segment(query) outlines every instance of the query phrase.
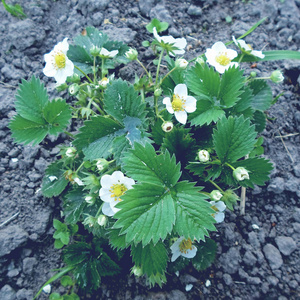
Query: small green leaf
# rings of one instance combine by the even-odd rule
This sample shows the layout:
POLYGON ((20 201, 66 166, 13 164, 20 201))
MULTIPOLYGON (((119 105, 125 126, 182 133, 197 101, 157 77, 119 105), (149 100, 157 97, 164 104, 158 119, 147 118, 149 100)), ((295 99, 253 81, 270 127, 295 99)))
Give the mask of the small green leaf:
POLYGON ((217 244, 211 239, 206 239, 205 241, 201 241, 197 246, 197 251, 196 256, 192 259, 193 265, 198 271, 202 271, 208 268, 214 262, 216 254, 217 248, 217 244))
POLYGON ((65 245, 60 239, 56 239, 54 242, 54 245, 55 249, 60 249, 64 247, 65 245))
POLYGON ((153 33, 153 29, 155 26, 158 33, 164 31, 168 29, 169 25, 167 22, 160 22, 158 19, 154 18, 153 18, 150 23, 149 22, 146 26, 146 30, 147 28, 148 32, 153 33))
POLYGON ((64 175, 63 164, 60 160, 49 165, 46 170, 45 173, 42 184, 42 192, 45 197, 50 197, 57 196, 62 193, 68 184, 68 182, 65 177, 64 175))
POLYGON ((53 227, 57 230, 64 230, 66 227, 66 225, 58 220, 57 219, 53 219, 53 227))
POLYGON ((60 281, 61 285, 65 287, 67 286, 71 286, 73 285, 73 281, 71 277, 69 276, 63 276, 60 281))
POLYGON ((272 93, 270 86, 264 81, 260 80, 255 80, 251 82, 250 82, 249 86, 252 90, 253 95, 252 108, 256 110, 259 110, 264 111, 270 108, 271 105, 273 100, 272 93))
POLYGON ((217 129, 214 129, 213 140, 216 152, 218 156, 222 163, 226 162, 231 163, 250 153, 254 147, 256 135, 255 129, 254 125, 250 126, 250 122, 247 118, 246 121, 242 115, 239 117, 234 117, 230 116, 229 118, 223 117, 217 124, 217 129))

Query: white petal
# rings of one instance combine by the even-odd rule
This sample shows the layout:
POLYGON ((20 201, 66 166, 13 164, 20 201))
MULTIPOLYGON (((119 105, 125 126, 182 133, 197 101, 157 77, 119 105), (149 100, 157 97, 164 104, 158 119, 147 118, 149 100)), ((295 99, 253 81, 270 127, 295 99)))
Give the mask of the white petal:
POLYGON ((58 84, 61 84, 65 83, 67 76, 65 72, 64 73, 64 69, 58 69, 55 75, 54 76, 54 77, 58 84))
POLYGON ((187 115, 186 111, 175 111, 175 118, 178 119, 176 120, 182 124, 186 124, 187 119, 187 115))
POLYGON ((235 66, 237 68, 239 66, 238 62, 232 62, 227 66, 226 67, 227 70, 230 66, 231 67, 235 66))
POLYGON ((175 46, 176 41, 174 37, 170 36, 162 36, 161 39, 164 43, 169 44, 174 44, 175 46))
POLYGON ((221 212, 225 210, 226 208, 226 206, 224 202, 222 201, 217 201, 218 202, 215 202, 214 206, 219 210, 217 211, 221 212))
POLYGON ((237 51, 236 51, 232 49, 227 49, 226 52, 229 59, 232 60, 236 57, 237 57, 238 54, 237 51))
POLYGON ((216 52, 218 53, 223 52, 225 52, 227 49, 224 43, 219 41, 220 42, 217 42, 213 45, 211 49, 216 52))
POLYGON ((170 97, 165 97, 163 100, 163 104, 167 105, 171 105, 171 101, 170 97))
POLYGON ((50 53, 52 52, 45 54, 44 55, 44 59, 47 64, 48 62, 52 64, 53 62, 53 54, 50 53))
POLYGON ((106 49, 102 47, 101 52, 100 50, 100 55, 107 56, 109 56, 110 52, 106 49))
MULTIPOLYGON (((175 47, 176 47, 182 50, 186 47, 187 43, 187 42, 185 38, 177 38, 175 41, 175 47)), ((178 51, 177 49, 176 51, 178 51)))
POLYGON ((215 214, 214 213, 214 217, 217 223, 220 223, 224 221, 225 215, 223 212, 219 212, 215 214))
POLYGON ((67 57, 66 61, 66 65, 64 69, 65 72, 67 76, 72 76, 74 72, 74 65, 67 57))
POLYGON ((54 77, 57 71, 56 70, 50 63, 47 63, 43 70, 44 75, 48 77, 54 77))
POLYGON ((179 245, 184 238, 185 237, 181 237, 177 239, 170 248, 172 252, 172 253, 176 251, 178 249, 179 251, 179 245))
POLYGON ((248 46, 244 40, 238 40, 239 46, 243 49, 247 51, 251 51, 251 48, 248 46))
POLYGON ((156 27, 154 27, 153 30, 153 34, 155 39, 159 42, 161 42, 161 37, 158 35, 156 27))
POLYGON ((174 94, 179 96, 180 97, 184 99, 186 99, 187 95, 187 86, 184 84, 179 84, 175 86, 174 90, 174 94))
POLYGON ((265 56, 262 52, 262 51, 253 50, 252 52, 251 50, 251 55, 253 55, 259 58, 263 59, 265 56))
POLYGON ((120 171, 115 171, 111 176, 111 178, 114 184, 115 183, 123 183, 124 178, 124 174, 120 171))
POLYGON ((172 107, 171 101, 169 97, 167 97, 163 99, 163 104, 167 105, 166 106, 167 111, 171 114, 174 114, 174 111, 172 107))
POLYGON ((128 189, 132 189, 132 187, 135 183, 135 182, 132 178, 124 177, 123 182, 123 183, 126 187, 128 189))
POLYGON ((210 65, 214 66, 219 63, 216 62, 216 58, 217 54, 214 50, 210 49, 207 49, 205 53, 205 55, 207 59, 207 61, 210 65))
POLYGON ((104 215, 109 216, 113 216, 115 213, 111 208, 109 203, 104 203, 102 207, 102 211, 104 215))
POLYGON ((232 36, 233 41, 236 46, 239 47, 239 46, 238 42, 234 36, 232 36))
POLYGON ((69 49, 69 45, 67 41, 68 39, 69 38, 65 38, 62 42, 58 43, 60 44, 60 48, 62 52, 66 53, 69 49))
POLYGON ((196 255, 197 249, 195 246, 192 246, 192 250, 187 250, 186 253, 181 253, 182 256, 188 258, 192 258, 196 255))
POLYGON ((112 59, 114 57, 118 54, 118 50, 114 50, 112 51, 111 51, 109 55, 112 59))
POLYGON ((174 252, 171 258, 171 262, 173 262, 181 255, 181 251, 180 253, 179 249, 175 252, 174 252))
POLYGON ((186 112, 191 113, 195 111, 196 110, 196 106, 197 100, 193 97, 191 96, 187 96, 185 106, 184 108, 186 112))
POLYGON ((108 189, 113 185, 113 181, 111 177, 111 175, 106 175, 108 174, 104 175, 101 178, 100 183, 102 188, 104 188, 108 189))
POLYGON ((219 64, 218 64, 214 65, 214 66, 218 73, 219 72, 221 74, 223 74, 225 71, 226 70, 229 68, 230 64, 229 63, 228 67, 223 66, 219 64))
POLYGON ((107 202, 112 202, 114 201, 114 197, 111 197, 112 193, 108 190, 110 189, 102 188, 101 188, 99 192, 99 195, 102 201, 107 202))

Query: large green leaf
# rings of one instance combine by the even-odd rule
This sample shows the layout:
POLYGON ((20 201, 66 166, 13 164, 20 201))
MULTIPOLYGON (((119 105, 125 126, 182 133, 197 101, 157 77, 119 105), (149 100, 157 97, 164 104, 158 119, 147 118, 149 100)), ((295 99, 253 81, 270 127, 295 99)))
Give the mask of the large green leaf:
POLYGON ((66 187, 68 183, 64 175, 63 163, 60 160, 49 165, 46 170, 45 173, 42 184, 42 192, 45 197, 50 197, 57 196, 63 192, 66 187))
POLYGON ((212 217, 213 211, 210 204, 205 200, 209 197, 199 192, 199 187, 195 187, 192 183, 185 181, 177 183, 175 187, 176 193, 176 199, 175 203, 176 207, 176 222, 174 227, 174 231, 178 233, 178 235, 188 238, 199 240, 204 240, 205 236, 209 236, 208 230, 212 231, 215 230, 214 224, 216 220, 212 217))
POLYGON ((131 248, 132 255, 132 259, 136 266, 140 267, 142 270, 142 272, 148 276, 159 274, 164 274, 166 269, 168 258, 167 252, 165 246, 161 241, 156 244, 150 243, 144 247, 141 243, 131 248))
POLYGON ((179 179, 181 175, 180 168, 180 163, 176 164, 175 156, 170 157, 170 153, 167 151, 163 154, 157 155, 153 146, 148 143, 144 146, 135 142, 134 148, 124 155, 123 159, 123 166, 126 171, 127 175, 140 182, 145 182, 153 184, 157 184, 159 186, 163 185, 169 187, 173 187, 179 179))
POLYGON ((114 215, 118 219, 113 228, 122 228, 120 234, 126 234, 126 243, 133 241, 136 243, 142 242, 143 246, 149 244, 151 239, 155 245, 160 239, 164 240, 171 231, 175 222, 175 206, 170 191, 161 186, 148 183, 136 184, 133 189, 127 191, 125 195, 121 197, 123 201, 117 204, 117 208, 122 209, 114 215))
POLYGON ((255 80, 251 82, 250 82, 249 86, 252 90, 253 97, 252 104, 252 108, 256 110, 259 110, 264 111, 270 108, 272 104, 273 99, 272 95, 272 91, 270 87, 265 81, 259 80, 255 80))
POLYGON ((205 241, 201 241, 197 246, 197 251, 196 256, 192 259, 193 265, 198 271, 202 271, 208 268, 213 262, 215 258, 217 249, 217 244, 211 239, 206 239, 205 241))
POLYGON ((213 140, 216 152, 218 156, 222 163, 226 162, 231 163, 250 153, 254 147, 255 143, 256 134, 254 125, 250 125, 250 120, 246 118, 246 121, 242 115, 239 117, 234 117, 230 116, 229 118, 223 117, 217 124, 217 129, 214 129, 213 140))
POLYGON ((135 117, 139 119, 144 121, 146 113, 145 110, 145 104, 141 101, 141 97, 139 96, 137 91, 135 91, 134 87, 121 79, 118 79, 108 86, 104 95, 104 108, 106 112, 112 116, 117 120, 122 123, 125 118, 129 116, 130 117, 135 117))

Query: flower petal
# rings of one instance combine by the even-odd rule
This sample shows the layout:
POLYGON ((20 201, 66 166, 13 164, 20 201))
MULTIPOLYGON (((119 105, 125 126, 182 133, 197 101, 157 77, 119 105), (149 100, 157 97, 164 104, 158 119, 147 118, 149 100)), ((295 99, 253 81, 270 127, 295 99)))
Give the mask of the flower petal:
POLYGON ((225 52, 227 49, 224 43, 220 41, 217 42, 213 45, 211 49, 214 51, 218 53, 223 52, 225 52))
POLYGON ((181 256, 188 258, 192 258, 196 255, 197 249, 195 246, 192 246, 192 250, 187 250, 186 253, 181 253, 181 256))
POLYGON ((102 188, 101 188, 99 192, 99 195, 102 201, 106 202, 110 202, 109 203, 114 201, 114 197, 111 197, 112 193, 108 190, 110 189, 102 188))
POLYGON ((115 213, 111 208, 109 203, 104 203, 102 207, 102 211, 104 215, 109 216, 113 216, 115 213))
POLYGON ((55 75, 54 76, 54 77, 58 84, 62 84, 65 83, 65 82, 67 78, 67 76, 64 70, 65 69, 58 69, 55 75))
POLYGON ((217 223, 220 223, 224 221, 225 215, 223 212, 217 212, 219 213, 215 213, 214 216, 215 219, 217 223))
POLYGON ((224 202, 222 201, 217 201, 218 202, 215 202, 214 206, 219 210, 217 211, 221 212, 225 210, 226 208, 226 206, 224 202))
POLYGON ((114 183, 111 177, 111 175, 108 175, 106 174, 102 176, 100 182, 102 188, 110 189, 110 188, 113 184, 114 183))
POLYGON ((115 183, 123 183, 124 178, 124 174, 120 171, 115 171, 111 176, 112 182, 115 183))
POLYGON ((167 97, 163 99, 163 104, 167 105, 166 106, 167 111, 171 114, 174 114, 174 111, 172 107, 171 100, 169 97, 167 97))
POLYGON ((174 94, 177 95, 181 98, 186 99, 187 95, 187 86, 184 84, 179 84, 175 86, 174 90, 174 94))
POLYGON ((47 63, 43 70, 44 75, 48 77, 54 77, 56 73, 56 69, 49 63, 47 63))
POLYGON ((185 106, 184 108, 186 112, 191 113, 195 111, 196 110, 196 106, 197 100, 193 97, 191 96, 187 96, 185 106))
POLYGON ((253 55, 259 58, 263 59, 265 56, 262 52, 262 51, 253 50, 252 52, 251 50, 251 55, 253 55))
POLYGON ((236 51, 232 49, 227 49, 226 52, 229 59, 232 60, 236 57, 237 57, 238 54, 237 51, 236 51))
POLYGON ((187 119, 187 115, 186 111, 175 111, 175 118, 178 119, 176 120, 182 124, 186 124, 187 119))
POLYGON ((173 262, 181 255, 181 251, 180 253, 179 249, 173 253, 171 258, 171 262, 173 262))
POLYGON ((128 189, 132 189, 132 187, 135 183, 135 182, 132 178, 124 177, 123 182, 123 183, 126 187, 128 189))
POLYGON ((162 38, 161 40, 161 37, 158 35, 157 30, 155 26, 153 29, 153 34, 155 39, 159 42, 161 42, 162 38))

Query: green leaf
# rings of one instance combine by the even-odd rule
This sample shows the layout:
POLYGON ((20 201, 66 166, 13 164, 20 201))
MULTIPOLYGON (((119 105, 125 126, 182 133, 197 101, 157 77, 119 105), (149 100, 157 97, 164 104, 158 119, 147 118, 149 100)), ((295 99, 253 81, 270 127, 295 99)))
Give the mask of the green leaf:
POLYGON ((57 230, 65 230, 67 227, 65 224, 56 219, 53 219, 53 227, 57 230))
POLYGON ((70 237, 68 232, 61 232, 60 234, 60 238, 61 242, 65 245, 68 245, 70 240, 70 237))
POLYGON ((142 242, 143 245, 147 245, 152 241, 156 244, 160 239, 164 240, 171 231, 175 222, 175 209, 173 200, 169 191, 164 188, 165 187, 147 183, 135 185, 133 189, 127 191, 122 200, 117 206, 121 210, 114 215, 118 219, 113 228, 121 228, 120 234, 126 234, 126 242, 129 243, 132 241, 136 243, 142 242))
POLYGON ((141 268, 143 273, 149 276, 159 274, 164 274, 166 269, 168 258, 167 252, 165 247, 163 243, 159 241, 155 246, 152 242, 144 247, 140 242, 138 245, 131 247, 132 259, 136 266, 141 268))
POLYGON ((230 116, 229 118, 223 117, 217 124, 217 129, 214 129, 213 140, 216 152, 218 156, 222 163, 226 162, 230 163, 234 162, 240 158, 250 153, 254 147, 256 135, 255 129, 254 125, 250 126, 249 118, 245 120, 243 116, 238 117, 234 117, 230 116))
POLYGON ((186 181, 177 183, 175 187, 176 191, 176 199, 175 203, 176 207, 176 222, 174 227, 174 231, 178 233, 178 235, 183 236, 186 238, 191 238, 191 240, 204 240, 205 236, 209 236, 208 230, 214 231, 216 226, 212 225, 215 223, 215 219, 212 217, 213 211, 210 204, 205 199, 209 198, 206 195, 199 193, 199 187, 195 187, 192 183, 186 181))
POLYGON ((45 88, 43 83, 39 82, 41 81, 33 75, 30 81, 22 80, 22 84, 20 84, 18 90, 17 90, 15 106, 17 113, 23 118, 28 120, 42 125, 47 124, 44 118, 42 113, 45 106, 49 101, 46 88, 45 88))
POLYGON ((48 166, 45 172, 45 175, 42 182, 42 192, 45 197, 51 197, 60 195, 64 190, 68 184, 68 182, 65 177, 64 175, 63 164, 61 161, 58 161, 53 163, 48 166))
POLYGON ((269 180, 269 176, 273 168, 272 165, 269 160, 262 158, 254 157, 256 158, 251 158, 244 160, 238 161, 233 164, 233 167, 237 168, 238 167, 244 167, 249 173, 250 180, 239 181, 240 185, 247 187, 255 188, 254 187, 254 185, 259 185, 261 186, 265 184, 265 182, 269 180))
POLYGON ((55 249, 60 249, 64 247, 65 245, 60 239, 56 239, 54 242, 54 245, 55 249))
MULTIPOLYGON (((264 61, 282 60, 291 59, 299 60, 300 58, 300 53, 299 51, 285 50, 270 50, 268 51, 263 51, 263 54, 266 56, 262 59, 251 55, 246 55, 242 58, 242 62, 264 61)), ((234 59, 234 61, 238 61, 239 57, 238 55, 238 57, 234 59)))
POLYGON ((147 28, 148 32, 153 33, 153 29, 155 26, 158 33, 164 31, 168 29, 169 25, 167 22, 160 22, 158 19, 154 18, 153 18, 150 23, 149 22, 146 26, 146 30, 147 28))
POLYGON ((252 108, 256 110, 259 110, 264 111, 270 108, 273 100, 272 93, 270 86, 264 81, 260 80, 255 80, 251 82, 250 82, 249 86, 252 90, 253 95, 252 108))
POLYGON ((126 242, 126 235, 122 234, 120 234, 120 229, 110 229, 109 232, 109 242, 113 249, 121 250, 127 248, 128 244, 126 242))
POLYGON ((265 129, 266 125, 266 115, 261 111, 258 110, 254 112, 253 117, 252 123, 254 123, 256 131, 259 133, 260 133, 265 129))
POLYGON ((163 154, 157 155, 153 146, 148 143, 144 146, 135 142, 134 147, 135 148, 130 150, 124 155, 123 160, 124 169, 125 169, 128 176, 140 182, 145 182, 155 184, 159 186, 164 185, 170 187, 176 184, 179 179, 181 175, 180 168, 180 164, 176 164, 176 160, 174 156, 170 157, 170 153, 167 151, 163 154))
POLYGON ((113 83, 108 86, 104 95, 104 108, 106 112, 112 116, 121 123, 122 123, 126 116, 135 117, 144 121, 146 113, 145 110, 145 105, 142 101, 140 96, 139 96, 137 91, 135 91, 134 87, 121 79, 113 81, 113 83))
POLYGON ((81 188, 77 188, 68 192, 64 199, 64 208, 65 222, 69 224, 75 224, 79 221, 80 221, 82 213, 85 208, 87 204, 84 199, 83 192, 81 188))
POLYGON ((214 262, 216 254, 217 248, 217 244, 211 239, 206 239, 205 241, 201 241, 197 246, 197 251, 196 256, 192 259, 193 265, 198 271, 202 271, 208 268, 214 262))
POLYGON ((63 276, 60 281, 61 285, 65 287, 67 286, 71 286, 73 285, 73 281, 71 277, 69 276, 63 276))
POLYGON ((234 109, 236 112, 240 113, 245 111, 250 108, 253 100, 253 96, 252 91, 249 87, 250 86, 245 86, 243 91, 238 102, 235 104, 234 109))
POLYGON ((45 120, 49 123, 48 128, 48 133, 51 134, 56 135, 64 130, 69 124, 69 122, 72 116, 70 106, 64 101, 66 100, 59 99, 59 100, 48 102, 45 106, 43 110, 43 113, 45 120))

